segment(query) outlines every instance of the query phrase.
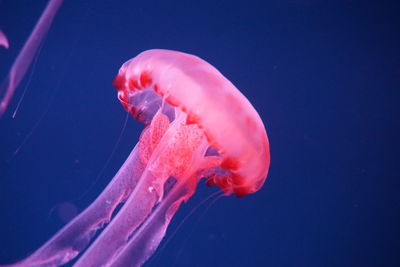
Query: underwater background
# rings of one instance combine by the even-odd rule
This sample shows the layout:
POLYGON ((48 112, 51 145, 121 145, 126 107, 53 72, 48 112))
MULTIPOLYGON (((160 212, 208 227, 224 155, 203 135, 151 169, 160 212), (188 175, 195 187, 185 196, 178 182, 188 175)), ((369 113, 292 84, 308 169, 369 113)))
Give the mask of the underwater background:
MULTIPOLYGON (((250 100, 264 121, 270 141, 271 167, 264 187, 257 193, 241 198, 232 196, 201 202, 217 190, 200 183, 196 194, 177 213, 160 248, 145 266, 400 266, 399 173, 399 139, 400 29, 399 9, 397 1, 332 1, 310 0, 234 1, 138 1, 118 0, 84 1, 70 0, 63 3, 45 40, 26 77, 18 88, 7 112, 0 120, 0 264, 9 263, 27 256, 46 241, 67 222, 94 200, 105 187, 122 164, 137 141, 144 126, 129 117, 125 128, 126 114, 111 83, 121 64, 143 51, 154 48, 172 49, 197 55, 215 66, 250 100), (15 118, 11 117, 26 87, 26 91, 15 118)), ((0 46, 0 80, 4 78, 47 3, 43 0, 1 0, 0 5, 0 27, 8 36, 11 47, 7 50, 0 46)))

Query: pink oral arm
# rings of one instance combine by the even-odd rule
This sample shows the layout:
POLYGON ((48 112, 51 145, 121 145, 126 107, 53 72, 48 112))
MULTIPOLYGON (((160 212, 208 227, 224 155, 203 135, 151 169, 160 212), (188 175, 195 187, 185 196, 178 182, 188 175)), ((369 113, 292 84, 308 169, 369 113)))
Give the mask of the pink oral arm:
MULTIPOLYGON (((159 197, 156 190, 149 190, 155 178, 147 168, 146 168, 139 180, 137 185, 122 208, 109 224, 78 260, 74 266, 77 267, 85 267, 108 266, 113 262, 116 254, 127 245, 132 234, 146 219, 151 212, 159 197)), ((130 264, 129 266, 134 266, 130 264)))
POLYGON ((9 43, 7 38, 5 34, 0 30, 0 46, 2 46, 6 48, 7 50, 9 47, 9 43))
POLYGON ((184 183, 176 183, 167 195, 155 209, 149 217, 131 238, 128 244, 114 257, 111 267, 126 266, 142 266, 152 255, 155 252, 165 235, 170 222, 180 205, 191 193, 189 188, 184 183))
MULTIPOLYGON (((12 98, 16 88, 19 84, 25 75, 38 49, 49 29, 56 14, 63 0, 50 0, 44 11, 38 21, 28 39, 24 45, 21 51, 14 62, 8 74, 3 82, 0 87, 0 93, 1 97, 0 106, 0 118, 6 110, 11 99, 12 98)), ((1 41, 1 35, 0 38, 1 41)))
MULTIPOLYGON (((165 133, 163 129, 162 116, 155 115, 150 125, 141 136, 139 143, 139 148, 143 160, 147 162, 146 169, 140 178, 137 185, 122 208, 107 227, 81 257, 74 266, 79 267, 114 266, 141 266, 154 252, 165 235, 166 230, 172 218, 182 201, 189 198, 194 192, 195 188, 193 182, 196 168, 180 169, 181 173, 172 172, 170 163, 166 158, 175 162, 183 160, 188 156, 186 148, 194 145, 185 134, 193 133, 186 128, 182 129, 182 122, 186 117, 177 118, 170 124, 165 133), (155 149, 147 152, 140 144, 157 145, 155 149), (172 179, 173 175, 177 175, 174 185, 167 178, 172 179), (157 136, 162 133, 161 139, 157 141, 157 136), (146 154, 151 157, 147 160, 146 154)), ((201 137, 196 148, 198 155, 203 155, 209 145, 201 137)))
POLYGON ((71 260, 84 250, 97 231, 103 227, 103 225, 109 222, 117 205, 125 201, 135 187, 138 179, 141 175, 144 168, 140 162, 137 151, 137 147, 135 147, 128 158, 107 187, 92 204, 57 233, 45 244, 30 256, 22 261, 16 263, 8 266, 18 267, 37 266, 59 266, 66 263, 71 260))
POLYGON ((155 179, 150 172, 145 171, 138 184, 127 201, 117 215, 100 235, 81 257, 74 266, 79 267, 114 266, 141 266, 154 252, 165 235, 168 226, 179 205, 191 191, 184 182, 175 184, 165 197, 158 204, 159 196, 155 190, 149 190, 151 183, 155 179))

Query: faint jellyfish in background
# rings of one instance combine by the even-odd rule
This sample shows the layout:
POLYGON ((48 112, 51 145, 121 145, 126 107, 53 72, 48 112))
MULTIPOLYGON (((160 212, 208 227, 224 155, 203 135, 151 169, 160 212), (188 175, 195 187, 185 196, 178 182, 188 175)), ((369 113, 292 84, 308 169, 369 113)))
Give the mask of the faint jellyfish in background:
POLYGON ((218 185, 225 195, 234 194, 239 197, 258 191, 264 183, 269 169, 270 159, 268 138, 262 121, 255 109, 239 90, 214 67, 200 58, 189 54, 167 50, 148 50, 123 64, 113 82, 118 92, 118 98, 125 109, 136 119, 144 123, 145 127, 138 142, 120 169, 105 189, 92 204, 59 231, 47 242, 30 256, 11 266, 59 266, 75 258, 81 251, 85 250, 73 266, 140 266, 153 254, 165 235, 169 223, 182 202, 188 200, 193 194, 200 179, 205 178, 208 185, 218 185), (104 228, 87 249, 96 232, 104 228), (124 205, 114 214, 119 204, 124 205))
POLYGON ((0 46, 2 46, 7 49, 9 48, 9 43, 7 38, 5 34, 0 30, 0 46))
POLYGON ((57 215, 60 220, 65 223, 69 222, 70 221, 78 214, 78 210, 76 206, 72 203, 68 202, 62 202, 56 206, 57 215))
MULTIPOLYGON (((61 5, 62 0, 50 0, 34 28, 14 62, 9 72, 3 81, 0 86, 0 117, 4 114, 17 88, 24 77, 31 64, 33 59, 37 52, 52 23, 53 19, 61 5)), ((6 36, 0 31, 0 44, 8 48, 8 42, 6 36)))

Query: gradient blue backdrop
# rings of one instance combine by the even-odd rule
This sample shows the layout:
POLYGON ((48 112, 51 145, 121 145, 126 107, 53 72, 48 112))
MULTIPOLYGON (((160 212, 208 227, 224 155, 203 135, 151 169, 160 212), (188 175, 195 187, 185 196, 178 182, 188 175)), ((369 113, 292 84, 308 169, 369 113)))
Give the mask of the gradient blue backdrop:
MULTIPOLYGON (((399 265, 399 191, 398 151, 399 123, 398 96, 400 71, 399 10, 394 1, 324 1, 320 0, 220 1, 88 1, 68 0, 63 4, 45 41, 30 78, 26 78, 18 90, 7 114, 0 121, 0 263, 6 263, 26 256, 53 235, 68 220, 60 215, 66 203, 81 212, 108 183, 138 139, 142 126, 130 118, 114 156, 106 163, 120 134, 126 115, 118 101, 111 81, 122 63, 146 49, 157 48, 173 49, 198 55, 215 66, 247 96, 261 115, 270 139, 272 164, 265 186, 255 194, 239 199, 232 196, 209 202, 197 209, 178 230, 169 243, 146 266, 354 266, 399 265), (16 119, 10 119, 25 86, 29 86, 16 119)), ((47 2, 43 0, 2 0, 0 4, 0 26, 9 37, 11 49, 0 48, 0 79, 4 77, 47 2)), ((197 205, 214 191, 201 184, 197 195, 178 212, 168 232, 168 237, 197 205)))

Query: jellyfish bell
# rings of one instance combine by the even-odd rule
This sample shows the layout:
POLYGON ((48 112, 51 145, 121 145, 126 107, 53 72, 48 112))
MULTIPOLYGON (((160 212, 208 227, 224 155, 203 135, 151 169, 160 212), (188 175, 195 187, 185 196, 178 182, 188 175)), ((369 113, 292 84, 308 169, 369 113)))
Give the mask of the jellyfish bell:
POLYGON ((135 147, 123 165, 105 189, 92 204, 65 226, 32 255, 12 266, 59 266, 71 260, 86 249, 74 265, 79 267, 102 266, 140 266, 152 255, 165 235, 168 225, 182 202, 188 200, 194 193, 199 179, 206 177, 208 186, 218 185, 226 195, 233 194, 240 197, 255 192, 261 188, 267 176, 270 161, 268 138, 262 121, 249 101, 216 69, 208 63, 195 56, 179 52, 166 50, 148 50, 123 64, 113 82, 118 92, 118 98, 125 109, 136 119, 144 123, 145 127, 135 147), (96 232, 104 228, 94 241, 89 245, 96 232), (114 214, 118 204, 123 204, 120 210, 114 214))
POLYGON ((113 83, 118 91, 118 97, 125 109, 137 119, 150 109, 160 108, 163 100, 174 108, 175 113, 182 117, 180 121, 185 120, 184 125, 195 125, 207 140, 207 145, 216 149, 220 156, 214 165, 227 171, 209 174, 207 182, 210 185, 218 185, 226 194, 233 193, 240 197, 255 192, 261 188, 267 176, 270 162, 268 138, 262 121, 255 109, 233 84, 222 75, 218 70, 208 63, 195 56, 175 51, 155 49, 146 51, 123 64, 113 83), (153 94, 152 101, 148 102, 146 97, 153 94), (157 103, 153 107, 151 103, 157 103))

